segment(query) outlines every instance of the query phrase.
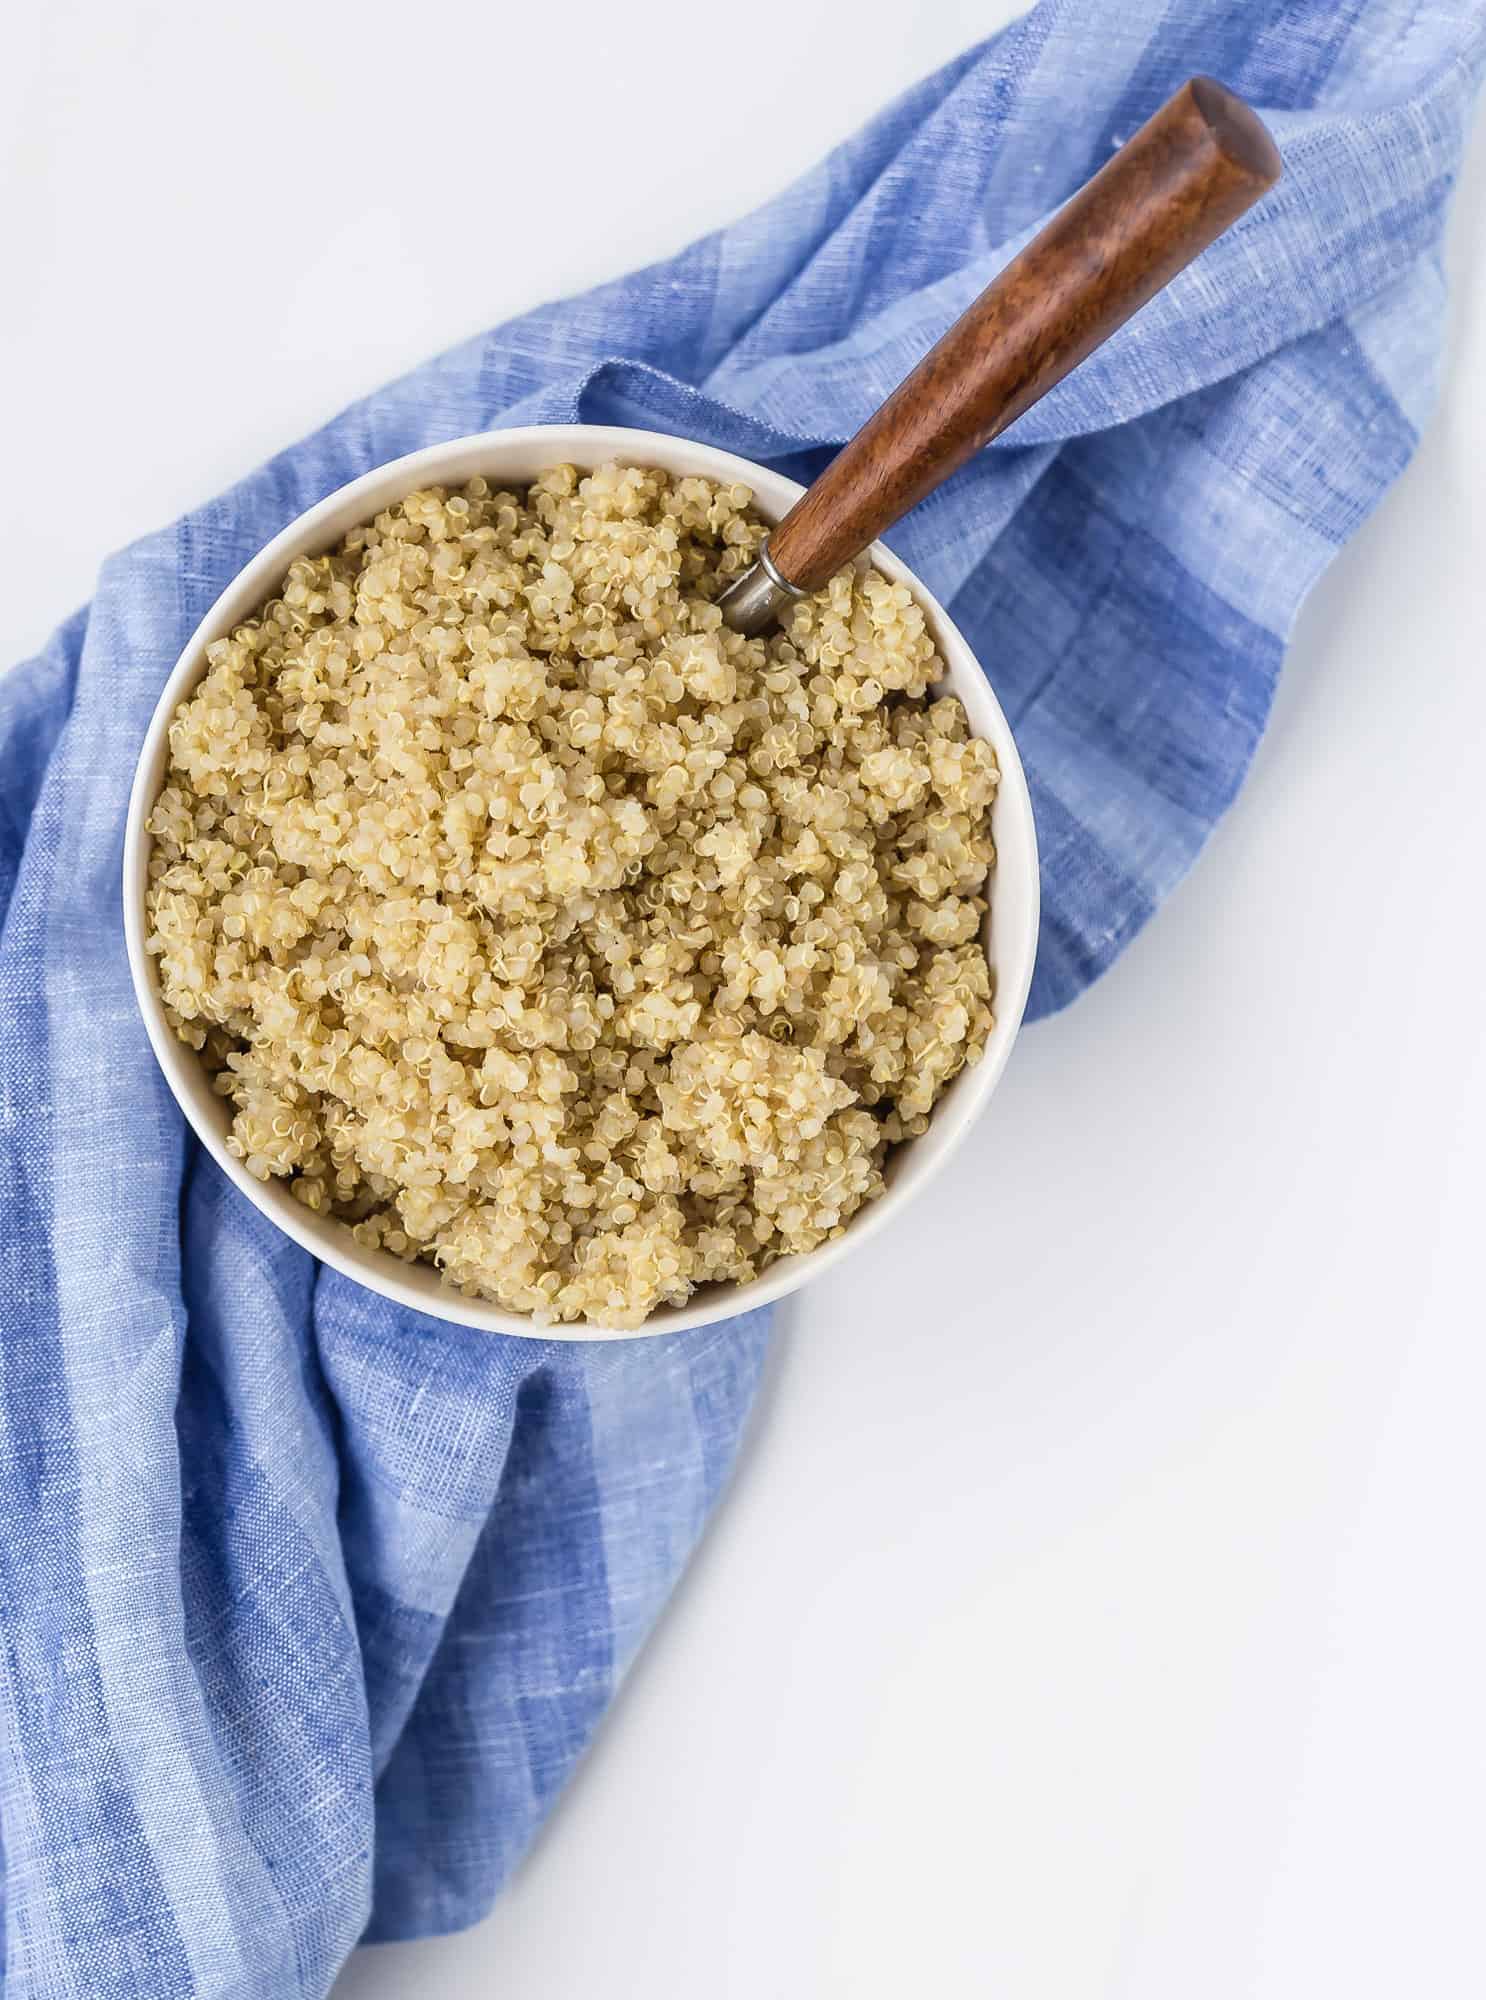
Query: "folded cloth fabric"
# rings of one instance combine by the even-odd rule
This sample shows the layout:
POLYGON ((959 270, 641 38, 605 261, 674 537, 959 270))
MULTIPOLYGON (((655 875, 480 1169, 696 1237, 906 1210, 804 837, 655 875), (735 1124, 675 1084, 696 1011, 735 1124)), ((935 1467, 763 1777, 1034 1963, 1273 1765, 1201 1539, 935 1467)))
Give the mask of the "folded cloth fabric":
POLYGON ((1044 856, 1045 933, 1032 1010, 1060 1008, 1113 960, 1185 869, 1237 787, 1264 723, 1285 639, 1306 589, 1408 459, 1431 397, 1441 320, 1440 232, 1484 47, 1477 0, 1051 1, 916 89, 771 206, 655 268, 499 328, 369 398, 214 502, 105 564, 94 603, 0 686, 0 1497, 5 1997, 322 1996, 357 1937, 406 1937, 466 1924, 486 1910, 584 1746, 686 1559, 733 1460, 766 1348, 762 1314, 692 1336, 604 1345, 500 1341, 391 1308, 290 1247, 196 1152, 156 1071, 130 996, 118 909, 121 827, 133 761, 162 680, 194 624, 235 570, 291 517, 345 480, 418 445, 495 425, 578 418, 680 431, 807 474, 854 428, 1027 235, 1190 70, 1213 70, 1265 109, 1287 159, 1285 182, 1083 370, 904 523, 893 539, 975 642, 1018 731, 1034 790, 1044 856))

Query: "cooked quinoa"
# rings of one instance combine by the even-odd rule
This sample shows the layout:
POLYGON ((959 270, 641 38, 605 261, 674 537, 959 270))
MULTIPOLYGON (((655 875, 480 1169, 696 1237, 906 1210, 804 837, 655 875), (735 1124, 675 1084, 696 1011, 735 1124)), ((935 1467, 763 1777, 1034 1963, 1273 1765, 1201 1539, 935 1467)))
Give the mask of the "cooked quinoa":
POLYGON ((320 558, 295 561, 276 600, 207 650, 206 674, 172 719, 168 776, 152 815, 147 927, 172 1028, 202 1056, 234 1112, 227 1145, 260 1180, 281 1175, 308 1208, 343 1219, 362 1244, 435 1264, 451 1284, 535 1319, 631 1327, 706 1281, 749 1279, 776 1258, 817 1247, 880 1191, 887 1150, 921 1131, 948 1080, 982 1053, 993 1016, 982 933, 997 764, 954 697, 927 698, 944 668, 912 594, 864 564, 841 572, 766 640, 726 630, 713 600, 755 553, 764 531, 747 488, 612 465, 585 477, 564 464, 519 493, 469 485, 415 492, 320 558))

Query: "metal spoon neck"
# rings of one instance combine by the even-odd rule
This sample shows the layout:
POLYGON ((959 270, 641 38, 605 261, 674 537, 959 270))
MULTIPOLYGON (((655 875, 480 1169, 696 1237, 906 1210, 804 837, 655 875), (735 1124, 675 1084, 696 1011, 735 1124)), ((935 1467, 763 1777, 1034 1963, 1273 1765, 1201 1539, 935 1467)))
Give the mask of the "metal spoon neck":
POLYGON ((730 628, 746 636, 758 636, 775 626, 784 612, 809 593, 789 582, 772 563, 766 540, 754 563, 731 584, 718 601, 724 621, 730 628))

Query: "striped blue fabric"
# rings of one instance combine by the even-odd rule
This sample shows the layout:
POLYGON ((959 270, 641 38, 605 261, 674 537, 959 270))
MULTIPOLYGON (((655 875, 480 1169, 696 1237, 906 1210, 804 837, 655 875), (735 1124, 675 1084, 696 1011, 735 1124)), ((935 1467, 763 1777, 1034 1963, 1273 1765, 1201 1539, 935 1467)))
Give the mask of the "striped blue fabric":
POLYGON ((1092 362, 904 523, 893 539, 974 641, 1022 741, 1044 847, 1045 932, 1033 1012, 1061 1008, 1112 961, 1186 869, 1240 782, 1264 723, 1287 635, 1304 592, 1407 461, 1432 397, 1442 316, 1441 228, 1484 51, 1477 0, 1051 0, 905 97, 777 202, 662 265, 500 327, 364 401, 211 504, 106 563, 93 604, 0 685, 0 1618, 0 1786, 5 2000, 324 1995, 353 1943, 462 1926, 486 1910, 572 1768, 685 1562, 732 1463, 765 1355, 765 1315, 684 1337, 593 1346, 499 1341, 391 1308, 299 1254, 202 1161, 157 1074, 130 996, 117 898, 122 820, 133 760, 162 680, 194 623, 237 568, 291 517, 355 474, 429 442, 500 424, 582 419, 685 432, 808 476, 1037 225, 1189 71, 1212 70, 1265 108, 1288 161, 1284 184, 1092 362))

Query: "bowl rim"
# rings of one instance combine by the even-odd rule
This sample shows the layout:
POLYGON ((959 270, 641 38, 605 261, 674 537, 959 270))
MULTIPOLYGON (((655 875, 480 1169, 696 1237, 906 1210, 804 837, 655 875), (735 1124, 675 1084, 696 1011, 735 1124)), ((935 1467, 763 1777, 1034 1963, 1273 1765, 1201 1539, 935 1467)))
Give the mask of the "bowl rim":
POLYGON ((1021 860, 1020 922, 993 960, 995 1025, 980 1063, 961 1070, 935 1112, 928 1131, 910 1143, 918 1162, 911 1186, 890 1186, 856 1213, 842 1234, 810 1251, 781 1258, 752 1281, 702 1286, 680 1306, 660 1308, 637 1328, 619 1329, 583 1322, 548 1325, 457 1291, 432 1267, 358 1245, 345 1224, 304 1208, 283 1180, 258 1181, 227 1149, 207 1107, 220 1105, 193 1050, 177 1039, 166 1023, 154 959, 145 949, 145 886, 152 839, 144 826, 161 787, 170 718, 205 669, 205 647, 270 598, 292 559, 333 542, 347 528, 328 525, 365 500, 355 519, 366 519, 421 484, 474 476, 448 469, 457 458, 517 451, 532 457, 535 470, 493 475, 516 486, 554 463, 573 462, 585 468, 617 459, 695 476, 678 458, 702 459, 701 475, 750 485, 764 514, 775 520, 805 490, 796 481, 734 453, 677 435, 631 427, 571 423, 504 427, 452 438, 374 466, 299 513, 235 573, 199 620, 163 684, 138 754, 127 808, 121 880, 125 940, 134 994, 154 1055, 180 1110, 216 1164, 265 1217, 304 1250, 361 1286, 409 1310, 479 1330, 530 1339, 574 1341, 656 1337, 720 1322, 773 1303, 836 1264, 897 1218, 943 1168, 985 1110, 1005 1067, 1024 1016, 1038 940, 1040 891, 1036 830, 1026 778, 1009 723, 975 654, 947 612, 907 564, 879 541, 867 552, 875 567, 910 588, 927 615, 947 668, 946 683, 965 703, 973 733, 992 739, 1001 771, 996 802, 998 874, 1008 849, 1021 860))

